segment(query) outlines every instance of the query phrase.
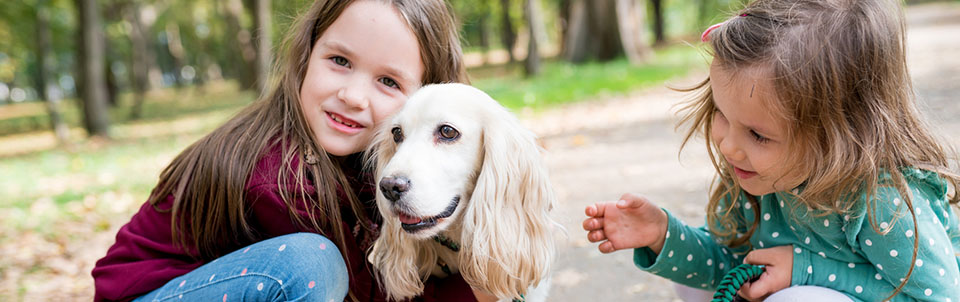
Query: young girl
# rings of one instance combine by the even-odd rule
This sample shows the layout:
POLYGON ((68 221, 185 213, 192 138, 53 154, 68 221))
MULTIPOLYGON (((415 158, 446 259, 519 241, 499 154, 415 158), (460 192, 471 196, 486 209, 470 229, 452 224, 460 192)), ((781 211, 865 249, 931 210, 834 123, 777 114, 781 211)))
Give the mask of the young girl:
MULTIPOLYGON (((343 301, 346 296, 359 301, 381 301, 385 299, 363 255, 377 234, 372 179, 361 167, 360 151, 366 148, 378 124, 404 104, 407 96, 426 83, 467 82, 455 23, 441 0, 316 1, 295 25, 286 41, 277 82, 271 92, 180 154, 162 173, 158 185, 137 214, 118 232, 115 243, 93 269, 97 300, 177 301, 278 300, 343 301)), ((470 288, 459 276, 429 282, 421 301, 474 301, 470 288)))
POLYGON ((622 249, 634 249, 634 263, 642 269, 687 286, 713 291, 727 271, 743 262, 766 266, 762 276, 741 288, 738 294, 750 300, 817 299, 824 301, 868 301, 895 300, 960 301, 960 228, 955 208, 958 177, 950 170, 945 148, 931 134, 919 115, 905 61, 904 24, 899 1, 813 0, 760 0, 751 3, 736 16, 704 33, 703 39, 712 47, 714 56, 709 78, 698 86, 702 93, 687 108, 683 122, 693 124, 684 141, 703 134, 719 177, 708 202, 706 227, 692 228, 640 196, 627 194, 615 203, 600 203, 587 207, 583 226, 590 241, 600 242, 599 249, 606 253, 622 249))

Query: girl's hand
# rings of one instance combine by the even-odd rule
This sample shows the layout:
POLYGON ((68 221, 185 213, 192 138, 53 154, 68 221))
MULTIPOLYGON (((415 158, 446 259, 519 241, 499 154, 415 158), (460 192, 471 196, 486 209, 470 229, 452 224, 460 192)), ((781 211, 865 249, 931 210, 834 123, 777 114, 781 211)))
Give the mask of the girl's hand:
POLYGON ((765 266, 765 271, 756 281, 745 283, 738 292, 739 295, 750 301, 759 301, 774 293, 790 286, 792 280, 793 258, 792 246, 787 245, 755 250, 748 253, 745 258, 745 263, 765 266))
POLYGON ((585 212, 588 217, 583 223, 584 230, 588 231, 587 237, 590 242, 598 242, 603 241, 598 247, 601 252, 608 253, 618 250, 644 247, 648 247, 658 254, 662 248, 668 223, 668 218, 665 212, 643 197, 629 193, 623 195, 620 200, 615 203, 611 202, 599 203, 586 207, 585 212))

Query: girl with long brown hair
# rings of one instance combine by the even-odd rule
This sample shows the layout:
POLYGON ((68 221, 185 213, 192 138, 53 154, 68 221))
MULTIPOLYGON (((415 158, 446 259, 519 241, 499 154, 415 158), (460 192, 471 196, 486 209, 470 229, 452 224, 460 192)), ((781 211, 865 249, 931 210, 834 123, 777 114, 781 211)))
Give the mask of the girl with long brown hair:
MULTIPOLYGON (((148 301, 171 300, 298 300, 321 301, 384 301, 384 296, 365 259, 365 252, 377 234, 378 217, 374 208, 372 178, 363 168, 360 152, 367 147, 379 123, 402 106, 408 96, 424 84, 467 81, 457 29, 445 3, 440 0, 317 0, 300 16, 285 41, 272 89, 236 116, 179 154, 162 174, 148 201, 118 233, 116 242, 93 270, 97 300, 129 300, 148 301)), ((459 276, 429 282, 421 301, 474 301, 472 292, 459 276)))
POLYGON ((837 301, 960 301, 960 225, 956 210, 958 175, 948 156, 950 149, 932 135, 918 110, 906 64, 902 4, 893 0, 756 0, 725 22, 712 27, 702 35, 714 55, 708 79, 692 90, 700 93, 686 107, 683 122, 691 125, 685 141, 702 134, 718 175, 708 202, 706 227, 690 227, 638 195, 625 194, 620 201, 587 206, 584 228, 603 253, 632 247, 636 266, 689 287, 714 291, 724 274, 742 262, 764 266, 765 272, 756 280, 743 286, 738 293, 749 300, 786 301, 822 300, 837 301))

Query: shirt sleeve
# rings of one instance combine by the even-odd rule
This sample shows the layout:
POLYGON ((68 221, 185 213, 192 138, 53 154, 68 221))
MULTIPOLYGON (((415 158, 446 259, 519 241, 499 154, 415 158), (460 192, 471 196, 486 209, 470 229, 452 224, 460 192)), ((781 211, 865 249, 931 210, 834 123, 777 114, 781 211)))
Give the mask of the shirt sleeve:
POLYGON ((960 301, 960 287, 956 284, 960 274, 952 246, 941 217, 933 209, 944 202, 942 188, 911 184, 913 215, 909 210, 908 205, 894 187, 880 187, 876 200, 867 205, 870 211, 865 211, 856 227, 848 227, 846 231, 854 246, 868 263, 844 263, 814 254, 809 250, 795 249, 793 284, 800 284, 824 286, 841 290, 852 296, 865 301, 879 301, 888 298, 906 277, 909 270, 913 268, 908 281, 891 301, 960 301), (912 260, 916 243, 916 261, 912 260))
POLYGON ((663 248, 659 255, 647 247, 634 249, 634 262, 640 269, 668 279, 674 282, 697 288, 710 290, 715 289, 722 278, 729 270, 742 262, 742 255, 746 252, 746 248, 732 249, 718 242, 704 226, 699 228, 687 226, 668 211, 664 210, 668 217, 668 228, 663 248))

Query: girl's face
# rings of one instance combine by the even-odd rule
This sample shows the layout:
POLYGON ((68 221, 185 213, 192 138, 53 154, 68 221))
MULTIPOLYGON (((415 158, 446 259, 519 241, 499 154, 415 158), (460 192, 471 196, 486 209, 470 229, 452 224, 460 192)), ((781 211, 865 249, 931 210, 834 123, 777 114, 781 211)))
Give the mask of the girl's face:
POLYGON ((748 68, 735 73, 725 70, 714 63, 710 70, 710 79, 714 103, 717 109, 713 118, 711 136, 724 158, 733 169, 741 187, 750 194, 757 196, 792 189, 803 181, 797 172, 787 171, 785 161, 790 160, 786 144, 786 123, 766 105, 777 100, 771 82, 762 68, 748 68))
POLYGON ((357 1, 346 8, 342 13, 317 40, 310 55, 307 71, 300 90, 300 105, 314 137, 325 151, 335 156, 343 156, 362 151, 369 143, 379 123, 400 108, 411 93, 419 88, 424 70, 417 38, 396 9, 390 5, 372 1, 357 1))

